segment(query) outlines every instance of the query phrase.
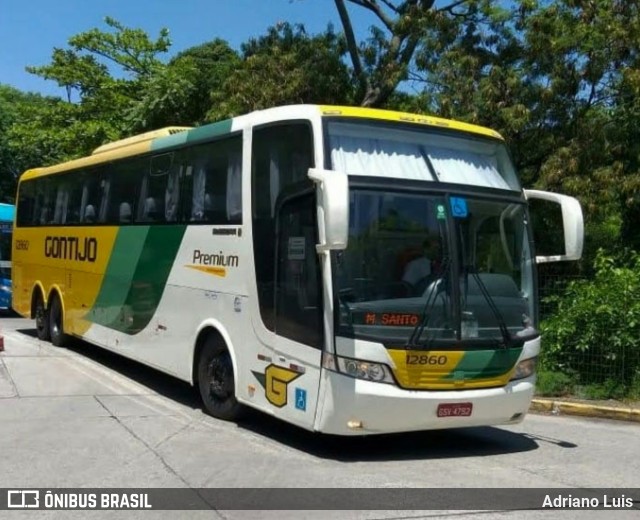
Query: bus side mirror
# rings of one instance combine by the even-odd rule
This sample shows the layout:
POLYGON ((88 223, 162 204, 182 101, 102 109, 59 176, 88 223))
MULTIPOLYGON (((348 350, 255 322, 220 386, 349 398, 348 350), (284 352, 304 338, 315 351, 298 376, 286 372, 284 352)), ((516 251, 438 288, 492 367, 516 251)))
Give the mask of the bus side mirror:
POLYGON ((348 187, 348 178, 345 172, 310 168, 308 175, 310 179, 316 183, 318 198, 318 214, 320 242, 319 250, 346 250, 348 239, 349 198, 348 187))
POLYGON ((549 192, 534 190, 524 190, 525 195, 528 200, 540 200, 554 203, 560 206, 562 222, 562 226, 564 234, 564 254, 559 255, 541 256, 536 257, 536 263, 543 263, 578 260, 581 258, 582 254, 584 239, 584 226, 582 209, 578 200, 572 197, 549 192))

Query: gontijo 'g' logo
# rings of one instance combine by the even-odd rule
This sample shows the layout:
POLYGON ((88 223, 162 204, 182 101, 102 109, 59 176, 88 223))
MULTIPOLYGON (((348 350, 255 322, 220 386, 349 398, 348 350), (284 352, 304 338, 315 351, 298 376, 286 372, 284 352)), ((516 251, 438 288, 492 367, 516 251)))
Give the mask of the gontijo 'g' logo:
POLYGON ((221 251, 218 253, 203 253, 201 250, 197 249, 192 252, 192 265, 186 265, 186 267, 196 270, 222 277, 225 277, 227 272, 227 268, 234 268, 239 266, 239 257, 236 255, 226 255, 221 251))
POLYGON ((271 364, 265 368, 264 374, 251 371, 265 389, 265 396, 270 403, 279 408, 284 407, 287 403, 287 398, 288 384, 302 375, 300 372, 271 364))

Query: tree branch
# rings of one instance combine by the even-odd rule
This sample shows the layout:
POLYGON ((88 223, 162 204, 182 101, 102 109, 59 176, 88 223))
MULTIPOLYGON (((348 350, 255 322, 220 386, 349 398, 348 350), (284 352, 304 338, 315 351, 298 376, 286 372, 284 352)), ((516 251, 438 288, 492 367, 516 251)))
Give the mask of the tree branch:
POLYGON ((345 34, 347 42, 347 46, 351 59, 356 77, 363 86, 366 86, 366 82, 363 76, 363 71, 358 46, 356 42, 352 25, 345 5, 344 0, 335 0, 336 5, 345 34))
POLYGON ((389 0, 381 0, 382 4, 383 3, 390 9, 394 12, 397 13, 399 13, 399 8, 395 5, 389 0))
POLYGON ((385 13, 377 3, 376 0, 347 0, 367 9, 375 14, 382 22, 389 31, 393 32, 394 21, 385 13))
POLYGON ((446 11, 453 15, 453 9, 458 6, 468 2, 468 0, 459 0, 457 1, 452 3, 447 6, 442 7, 437 11, 446 11))

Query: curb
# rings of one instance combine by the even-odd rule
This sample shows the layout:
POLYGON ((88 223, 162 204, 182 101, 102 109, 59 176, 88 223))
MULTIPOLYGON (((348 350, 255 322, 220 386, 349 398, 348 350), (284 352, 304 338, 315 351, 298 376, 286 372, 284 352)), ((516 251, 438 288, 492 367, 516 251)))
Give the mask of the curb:
POLYGON ((640 422, 640 409, 636 409, 624 406, 620 407, 612 407, 595 405, 565 401, 548 399, 533 399, 530 408, 530 412, 549 413, 556 415, 575 415, 595 418, 599 418, 619 420, 635 422, 640 422))

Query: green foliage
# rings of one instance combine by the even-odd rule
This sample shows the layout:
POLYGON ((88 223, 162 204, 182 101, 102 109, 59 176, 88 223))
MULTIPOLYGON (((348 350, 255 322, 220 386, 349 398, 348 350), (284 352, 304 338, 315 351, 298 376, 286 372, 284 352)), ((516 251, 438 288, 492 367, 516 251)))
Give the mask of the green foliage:
POLYGON ((23 93, 11 87, 0 84, 0 202, 14 203, 17 180, 22 172, 34 163, 34 159, 39 157, 46 145, 41 142, 24 143, 20 137, 17 138, 16 129, 20 128, 24 123, 29 122, 44 111, 55 100, 35 94, 23 93))
POLYGON ((310 38, 302 26, 293 26, 287 23, 282 23, 275 27, 269 28, 266 35, 249 41, 242 46, 243 57, 235 66, 220 89, 212 91, 211 107, 207 117, 212 121, 274 106, 301 103, 350 104, 351 100, 350 80, 346 65, 341 60, 344 50, 343 44, 330 27, 322 34, 310 38))
POLYGON ((583 280, 570 283, 564 295, 549 298, 556 307, 556 313, 542 323, 543 342, 542 367, 546 370, 577 374, 577 384, 591 386, 591 395, 607 394, 612 397, 617 397, 635 386, 640 373, 640 254, 630 251, 616 258, 606 255, 600 250, 594 263, 595 277, 591 280, 583 280))
POLYGON ((520 0, 506 4, 480 0, 464 2, 471 16, 453 16, 445 10, 434 12, 416 57, 416 74, 424 83, 423 110, 492 127, 501 132, 509 141, 518 169, 526 185, 578 196, 585 211, 588 238, 586 252, 589 262, 598 247, 612 248, 621 243, 640 246, 640 230, 632 224, 640 215, 640 139, 640 73, 640 16, 638 3, 607 0, 595 2, 520 0))
POLYGON ((559 397, 568 396, 574 394, 574 389, 575 383, 570 376, 562 372, 557 372, 545 370, 540 370, 537 375, 536 390, 536 394, 540 396, 551 397, 559 397))

